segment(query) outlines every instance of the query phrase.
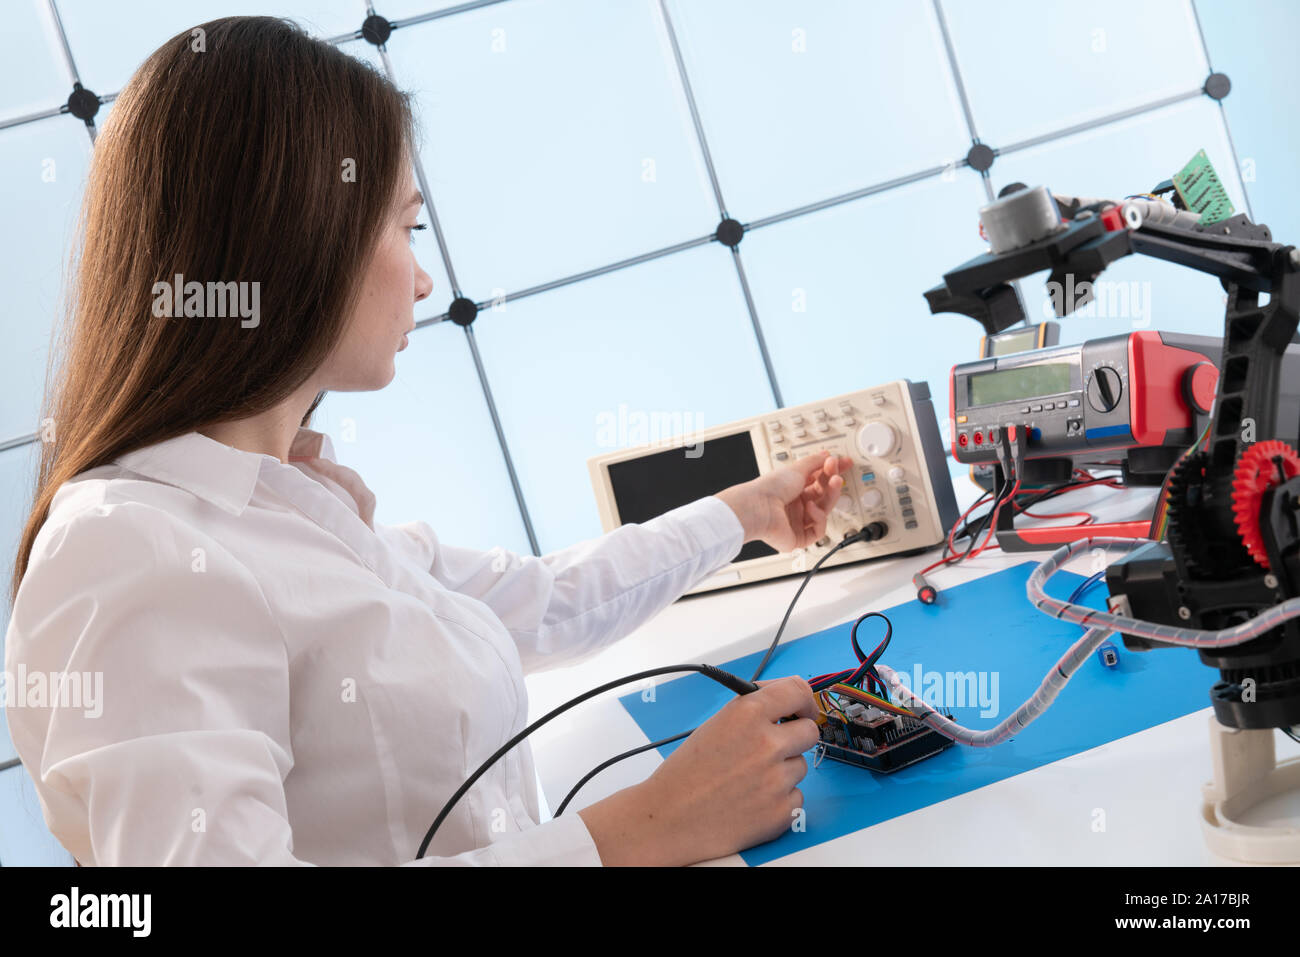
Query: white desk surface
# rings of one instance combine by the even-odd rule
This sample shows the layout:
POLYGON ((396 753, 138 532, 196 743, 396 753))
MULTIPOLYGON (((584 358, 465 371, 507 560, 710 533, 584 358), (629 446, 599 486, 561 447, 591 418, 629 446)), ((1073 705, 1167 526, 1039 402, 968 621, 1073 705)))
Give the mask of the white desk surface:
MULTIPOLYGON (((938 865, 1231 865, 1206 849, 1198 823, 1201 785, 1211 777, 1207 727, 1213 712, 1206 709, 783 857, 771 866, 879 864, 938 865), (1105 811, 1105 831, 1094 831, 1095 808, 1105 811)), ((674 662, 719 663, 766 649, 802 577, 794 576, 765 583, 684 598, 610 648, 573 666, 529 675, 530 721, 589 688, 623 675, 674 662)), ((575 783, 601 761, 649 741, 616 698, 638 688, 631 685, 578 706, 535 732, 532 741, 546 805, 555 808, 575 783)), ((806 588, 783 635, 783 643, 875 610, 915 599, 911 575, 938 557, 938 549, 923 555, 856 564, 819 571, 806 588)), ((1148 516, 1155 489, 1122 492, 1094 486, 1052 499, 1039 512, 1090 511, 1102 522, 1148 516)), ((646 778, 663 759, 653 750, 618 763, 590 781, 566 811, 566 815, 646 778)), ((1046 558, 1047 552, 1005 554, 995 549, 968 563, 936 571, 934 580, 941 590, 1025 561, 1046 558)), ((1300 755, 1300 745, 1275 731, 1278 759, 1300 755)), ((973 502, 979 490, 961 478, 955 484, 962 509, 973 502)), ((1205 668, 1206 697, 1218 674, 1205 668)), ((744 865, 735 855, 709 863, 744 865)), ((1080 561, 1067 569, 1089 574, 1080 561)))

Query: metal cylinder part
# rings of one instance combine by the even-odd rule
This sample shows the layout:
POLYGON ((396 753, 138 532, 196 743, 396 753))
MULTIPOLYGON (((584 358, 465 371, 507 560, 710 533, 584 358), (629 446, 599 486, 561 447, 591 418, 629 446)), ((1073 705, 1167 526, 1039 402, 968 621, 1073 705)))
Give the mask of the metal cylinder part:
POLYGON ((1144 222, 1181 228, 1191 228, 1199 222, 1200 214, 1186 210, 1179 210, 1167 201, 1138 198, 1131 198, 1123 202, 1122 207, 1127 220, 1131 211, 1136 211, 1139 216, 1139 225, 1144 222))
POLYGON ((999 253, 1029 245, 1065 228, 1057 204, 1045 186, 1040 186, 1013 193, 979 209, 980 219, 993 252, 999 253))

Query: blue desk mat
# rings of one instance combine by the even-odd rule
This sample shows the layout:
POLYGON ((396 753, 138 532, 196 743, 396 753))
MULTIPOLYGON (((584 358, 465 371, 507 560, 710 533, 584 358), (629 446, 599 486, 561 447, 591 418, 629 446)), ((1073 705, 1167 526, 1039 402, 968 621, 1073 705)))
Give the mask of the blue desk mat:
MULTIPOLYGON (((991 748, 950 747, 940 754, 887 775, 827 759, 814 769, 809 751, 809 772, 799 786, 804 795, 805 831, 788 830, 779 838, 741 853, 747 865, 761 864, 1209 707, 1208 690, 1218 676, 1188 648, 1129 653, 1117 635, 1110 638, 1121 654, 1119 666, 1109 670, 1094 655, 1075 675, 1051 707, 1019 735, 991 748)), ((893 623, 893 638, 881 662, 905 675, 914 692, 919 665, 924 695, 928 672, 976 672, 976 701, 959 708, 945 698, 945 708, 959 724, 976 729, 992 728, 1025 700, 1084 629, 1036 611, 1026 598, 1025 584, 1036 563, 1030 561, 940 592, 938 604, 929 607, 915 600, 884 610, 893 623), (996 716, 980 717, 979 688, 999 707, 996 716)), ((619 699, 651 741, 698 726, 727 702, 733 693, 701 675, 693 674, 657 686, 652 700, 637 692, 619 699)), ((851 621, 794 640, 783 639, 761 679, 796 674, 808 678, 857 664, 848 638, 851 621)), ((1084 578, 1060 571, 1048 583, 1048 593, 1065 600, 1084 578)), ((884 622, 870 618, 859 627, 858 642, 868 653, 884 635, 884 622)), ((716 665, 748 679, 761 659, 761 652, 716 665)), ((1080 603, 1104 608, 1105 587, 1099 584, 1080 603)), ((659 749, 666 758, 679 743, 659 749)))

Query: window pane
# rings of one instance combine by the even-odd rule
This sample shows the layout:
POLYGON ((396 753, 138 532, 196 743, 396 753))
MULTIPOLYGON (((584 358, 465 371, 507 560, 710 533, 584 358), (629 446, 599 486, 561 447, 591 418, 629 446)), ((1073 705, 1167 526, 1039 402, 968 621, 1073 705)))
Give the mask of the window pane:
MULTIPOLYGON (((429 227, 413 233, 415 255, 418 263, 431 277, 434 285, 430 297, 416 306, 415 319, 420 321, 444 314, 453 298, 443 261, 432 226, 428 206, 423 206, 417 216, 417 221, 429 227)), ((388 75, 377 47, 365 41, 352 41, 338 45, 339 49, 366 62, 381 75, 388 75)), ((417 174, 416 184, 418 189, 419 183, 417 174)))
POLYGON ((1233 90, 1223 103, 1256 220, 1269 225, 1276 241, 1300 245, 1300 198, 1294 182, 1295 157, 1300 154, 1300 125, 1294 121, 1294 108, 1279 109, 1277 97, 1280 83, 1293 85, 1296 68, 1295 38, 1300 35, 1300 6, 1290 0, 1258 0, 1250 5, 1251 17, 1243 16, 1241 3, 1227 0, 1196 0, 1214 69, 1229 75, 1233 90))
POLYGON ((1093 0, 1089 3, 1043 2, 1039 0, 1004 0, 994 6, 978 0, 941 0, 980 139, 996 148, 1201 87, 1209 71, 1188 0, 1093 0))
POLYGON ((986 250, 978 235, 978 208, 988 202, 978 176, 965 168, 948 179, 941 176, 752 231, 742 241, 741 250, 785 402, 794 406, 902 378, 929 382, 941 426, 947 417, 949 372, 954 363, 977 358, 982 327, 972 318, 949 313, 932 315, 922 293, 940 282, 944 272, 986 250), (909 224, 901 234, 896 224, 909 224))
POLYGON ((277 0, 271 3, 255 0, 189 0, 179 4, 171 0, 120 0, 111 4, 98 0, 56 0, 77 70, 84 85, 99 95, 118 92, 142 62, 164 42, 184 30, 221 17, 241 15, 289 16, 315 36, 330 37, 360 28, 365 16, 364 0, 277 0))
MULTIPOLYGON (((1209 99, 1199 99, 998 158, 990 172, 996 189, 1016 180, 1032 186, 1045 185, 1060 194, 1117 199, 1146 190, 1177 172, 1202 147, 1217 170, 1237 211, 1244 210, 1242 187, 1232 170, 1232 160, 1218 108, 1209 99)), ((1219 280, 1207 274, 1136 254, 1114 263, 1101 275, 1096 303, 1062 322, 1061 341, 1065 343, 1147 329, 1222 336, 1225 298, 1219 280)), ((1050 311, 1044 273, 1021 283, 1031 317, 1042 320, 1050 311)))
POLYGON ((602 533, 586 463, 588 457, 620 447, 641 444, 771 410, 774 405, 729 251, 714 243, 504 305, 504 312, 486 311, 475 324, 476 334, 542 551, 549 552, 602 533))
POLYGON ((0 349, 0 440, 36 432, 51 333, 61 315, 64 271, 68 261, 91 143, 83 124, 63 115, 0 131, 0 176, 9 187, 0 193, 0 221, 11 225, 0 233, 0 279, 6 298, 5 348, 0 349))
MULTIPOLYGON (((394 21, 462 5, 469 0, 384 0, 376 4, 376 11, 390 21, 394 21)), ((462 14, 452 14, 457 17, 462 14)))
POLYGON ((782 0, 715 0, 709 3, 673 0, 669 6, 728 212, 745 222, 965 157, 971 144, 932 7, 929 3, 869 4, 848 0, 803 4, 782 0))
POLYGON ((0 772, 0 864, 7 866, 73 866, 73 858, 47 830, 38 798, 27 771, 20 766, 0 772))
POLYGON ((0 33, 0 120, 28 114, 55 107, 65 102, 72 91, 71 79, 66 69, 56 32, 48 16, 44 0, 17 0, 4 8, 5 28, 0 33))
POLYGON ((494 289, 510 292, 713 232, 718 219, 654 3, 643 1, 570 0, 567 4, 513 0, 394 32, 388 45, 401 87, 417 93, 422 114, 424 168, 449 244, 453 267, 466 295, 480 302, 494 297, 494 289))
POLYGON ((114 107, 116 100, 110 100, 109 102, 100 104, 96 113, 93 118, 97 132, 103 130, 110 114, 114 107))
POLYGON ((409 337, 409 346, 396 357, 397 376, 383 391, 330 393, 315 413, 312 427, 331 436, 339 462, 357 471, 377 497, 376 520, 389 525, 418 520, 427 521, 445 543, 488 550, 497 545, 528 555, 531 551, 463 330, 449 320, 416 330, 409 337))
MULTIPOLYGON (((0 451, 0 624, 0 662, 3 662, 4 641, 10 614, 9 584, 21 532, 31 506, 40 446, 35 442, 0 451)), ((0 700, 0 763, 16 756, 9 735, 3 707, 0 700)))

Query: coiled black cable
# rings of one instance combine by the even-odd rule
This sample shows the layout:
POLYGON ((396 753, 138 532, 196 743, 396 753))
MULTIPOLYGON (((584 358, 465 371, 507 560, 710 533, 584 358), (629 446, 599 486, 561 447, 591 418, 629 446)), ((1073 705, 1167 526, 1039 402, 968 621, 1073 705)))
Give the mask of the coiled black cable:
MULTIPOLYGON (((819 559, 805 575, 789 605, 774 637, 750 680, 756 682, 765 669, 776 649, 796 604, 812 577, 830 557, 846 546, 861 541, 872 541, 884 537, 888 529, 881 523, 870 523, 855 534, 847 536, 819 559)), ((697 729, 693 728, 671 737, 646 744, 622 753, 603 762, 579 780, 566 796, 555 812, 554 817, 560 816, 583 786, 605 769, 627 758, 674 743, 687 737, 697 729)))
POLYGON ((751 693, 759 688, 755 684, 709 664, 680 664, 651 669, 611 681, 571 699, 529 725, 504 744, 467 779, 444 805, 428 830, 416 854, 416 859, 422 858, 438 829, 456 804, 481 776, 499 759, 535 730, 571 708, 606 691, 636 681, 664 674, 696 671, 718 682, 739 695, 751 693))

